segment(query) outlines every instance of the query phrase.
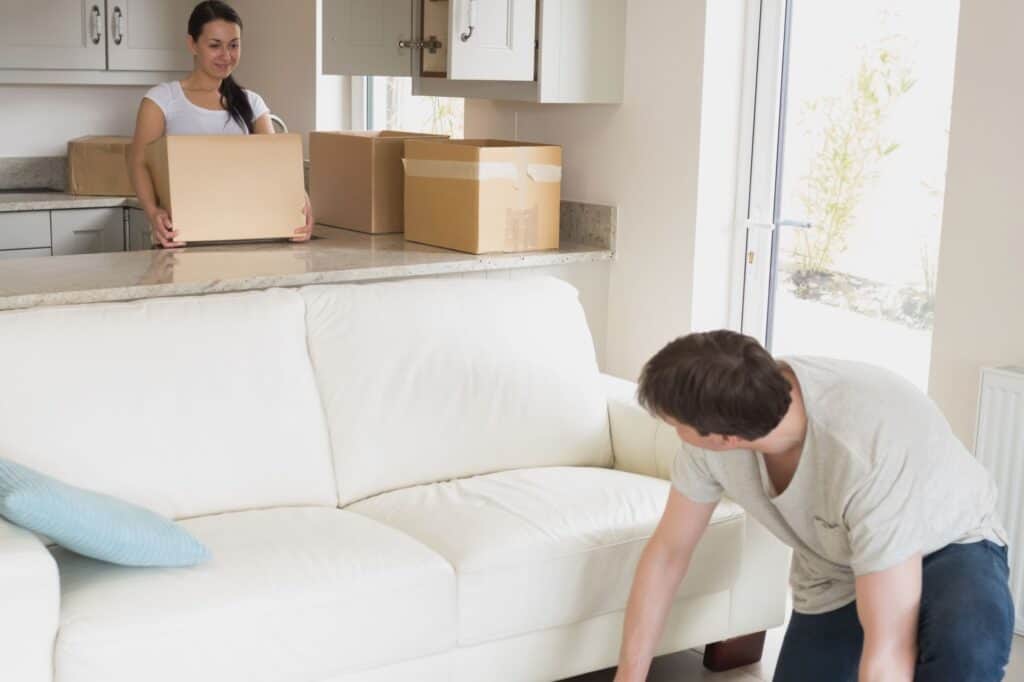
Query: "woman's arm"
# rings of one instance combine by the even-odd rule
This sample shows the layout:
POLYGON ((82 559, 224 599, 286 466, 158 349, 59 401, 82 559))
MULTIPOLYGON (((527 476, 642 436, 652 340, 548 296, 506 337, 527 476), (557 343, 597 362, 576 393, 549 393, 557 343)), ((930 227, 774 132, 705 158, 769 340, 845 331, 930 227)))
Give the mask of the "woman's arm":
MULTIPOLYGON (((306 217, 305 224, 295 229, 295 235, 290 241, 299 242, 307 241, 311 238, 314 221, 312 214, 311 203, 307 192, 305 203, 303 210, 306 217)), ((269 112, 261 116, 253 122, 253 134, 275 134, 269 112)))
POLYGON ((175 241, 178 233, 174 230, 168 213, 157 205, 153 181, 145 162, 145 146, 162 136, 165 130, 165 120, 162 110, 153 102, 144 97, 138 112, 135 131, 129 157, 130 176, 138 199, 149 220, 152 232, 162 246, 167 247, 181 246, 185 243, 175 241))
POLYGON ((261 116, 253 122, 253 134, 273 134, 275 133, 269 112, 261 116))

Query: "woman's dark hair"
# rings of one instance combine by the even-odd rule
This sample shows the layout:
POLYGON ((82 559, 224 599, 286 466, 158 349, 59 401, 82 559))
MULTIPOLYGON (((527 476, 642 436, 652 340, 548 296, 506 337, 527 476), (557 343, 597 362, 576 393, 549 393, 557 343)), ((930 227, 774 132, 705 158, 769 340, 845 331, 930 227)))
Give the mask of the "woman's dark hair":
POLYGON ((638 401, 650 412, 693 427, 702 437, 712 433, 755 440, 768 434, 781 422, 791 403, 791 385, 782 373, 779 364, 754 338, 726 330, 689 334, 672 341, 650 359, 643 368, 638 390, 638 401))
MULTIPOLYGON (((241 30, 243 26, 239 14, 228 4, 219 0, 206 0, 196 5, 189 18, 188 25, 188 32, 194 41, 198 41, 204 26, 211 21, 222 20, 238 25, 241 30)), ((219 89, 222 103, 232 119, 249 132, 253 133, 253 111, 248 98, 243 88, 230 75, 222 81, 219 89)))

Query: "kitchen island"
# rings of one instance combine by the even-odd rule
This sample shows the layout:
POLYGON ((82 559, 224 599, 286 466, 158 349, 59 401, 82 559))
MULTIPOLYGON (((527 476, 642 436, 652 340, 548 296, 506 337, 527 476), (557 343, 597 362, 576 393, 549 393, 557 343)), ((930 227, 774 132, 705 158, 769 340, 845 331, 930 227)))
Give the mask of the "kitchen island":
POLYGON ((558 251, 473 255, 407 242, 401 234, 375 236, 319 225, 314 228, 314 239, 306 243, 265 243, 195 246, 172 250, 154 250, 15 259, 0 262, 0 310, 50 305, 132 300, 141 298, 248 290, 325 283, 355 282, 551 266, 611 260, 612 250, 598 246, 564 243, 558 251))
MULTIPOLYGON (((564 201, 562 209, 562 244, 558 250, 474 255, 404 241, 403 234, 372 235, 321 225, 315 226, 313 239, 306 243, 276 242, 189 246, 173 250, 161 249, 0 260, 0 311, 42 305, 73 304, 297 286, 322 283, 362 282, 428 276, 510 276, 513 271, 555 274, 547 271, 571 265, 611 261, 614 253, 615 208, 564 201)), ((86 198, 48 197, 51 202, 68 201, 79 207, 86 198)), ((132 199, 97 199, 108 202, 132 205, 132 199)), ((58 208, 53 202, 32 208, 58 208)), ((26 210, 30 206, 18 201, 17 210, 26 210)), ((25 197, 29 201, 42 201, 37 197, 25 197)), ((13 209, 14 197, 7 197, 13 209)))

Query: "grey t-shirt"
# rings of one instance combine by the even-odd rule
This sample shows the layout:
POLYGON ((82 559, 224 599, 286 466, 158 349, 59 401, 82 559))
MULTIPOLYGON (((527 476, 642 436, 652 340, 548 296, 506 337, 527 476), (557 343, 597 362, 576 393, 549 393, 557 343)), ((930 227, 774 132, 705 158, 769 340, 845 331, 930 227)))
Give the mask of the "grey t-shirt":
POLYGON ((723 494, 735 501, 794 551, 791 575, 795 611, 808 614, 825 613, 855 600, 854 577, 894 567, 916 552, 927 555, 951 543, 990 540, 1004 545, 1006 535, 995 514, 996 488, 987 472, 956 438, 937 406, 914 386, 887 370, 859 363, 820 358, 796 357, 781 359, 796 373, 808 418, 805 443, 793 479, 781 495, 776 495, 761 454, 747 450, 712 452, 685 446, 674 462, 671 481, 680 492, 698 503, 717 501, 723 494))

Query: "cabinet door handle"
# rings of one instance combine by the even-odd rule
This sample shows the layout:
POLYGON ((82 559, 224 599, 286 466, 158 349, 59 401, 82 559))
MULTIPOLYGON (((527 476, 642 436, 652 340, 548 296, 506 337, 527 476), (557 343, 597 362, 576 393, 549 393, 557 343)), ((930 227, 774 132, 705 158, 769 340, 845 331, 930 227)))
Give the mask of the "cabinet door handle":
POLYGON ((93 5, 90 10, 90 20, 89 31, 91 42, 94 44, 99 44, 102 38, 102 28, 103 24, 102 19, 102 15, 98 5, 93 5))
POLYGON ((119 6, 115 6, 112 17, 112 34, 113 40, 116 45, 120 45, 122 43, 124 35, 124 15, 122 10, 119 6))
POLYGON ((474 32, 475 26, 477 23, 477 0, 468 0, 468 8, 469 20, 468 31, 460 34, 460 38, 462 42, 468 42, 474 32))
POLYGON ((73 234, 92 234, 99 233, 103 232, 106 228, 100 227, 98 228, 89 228, 77 229, 73 230, 73 234))

